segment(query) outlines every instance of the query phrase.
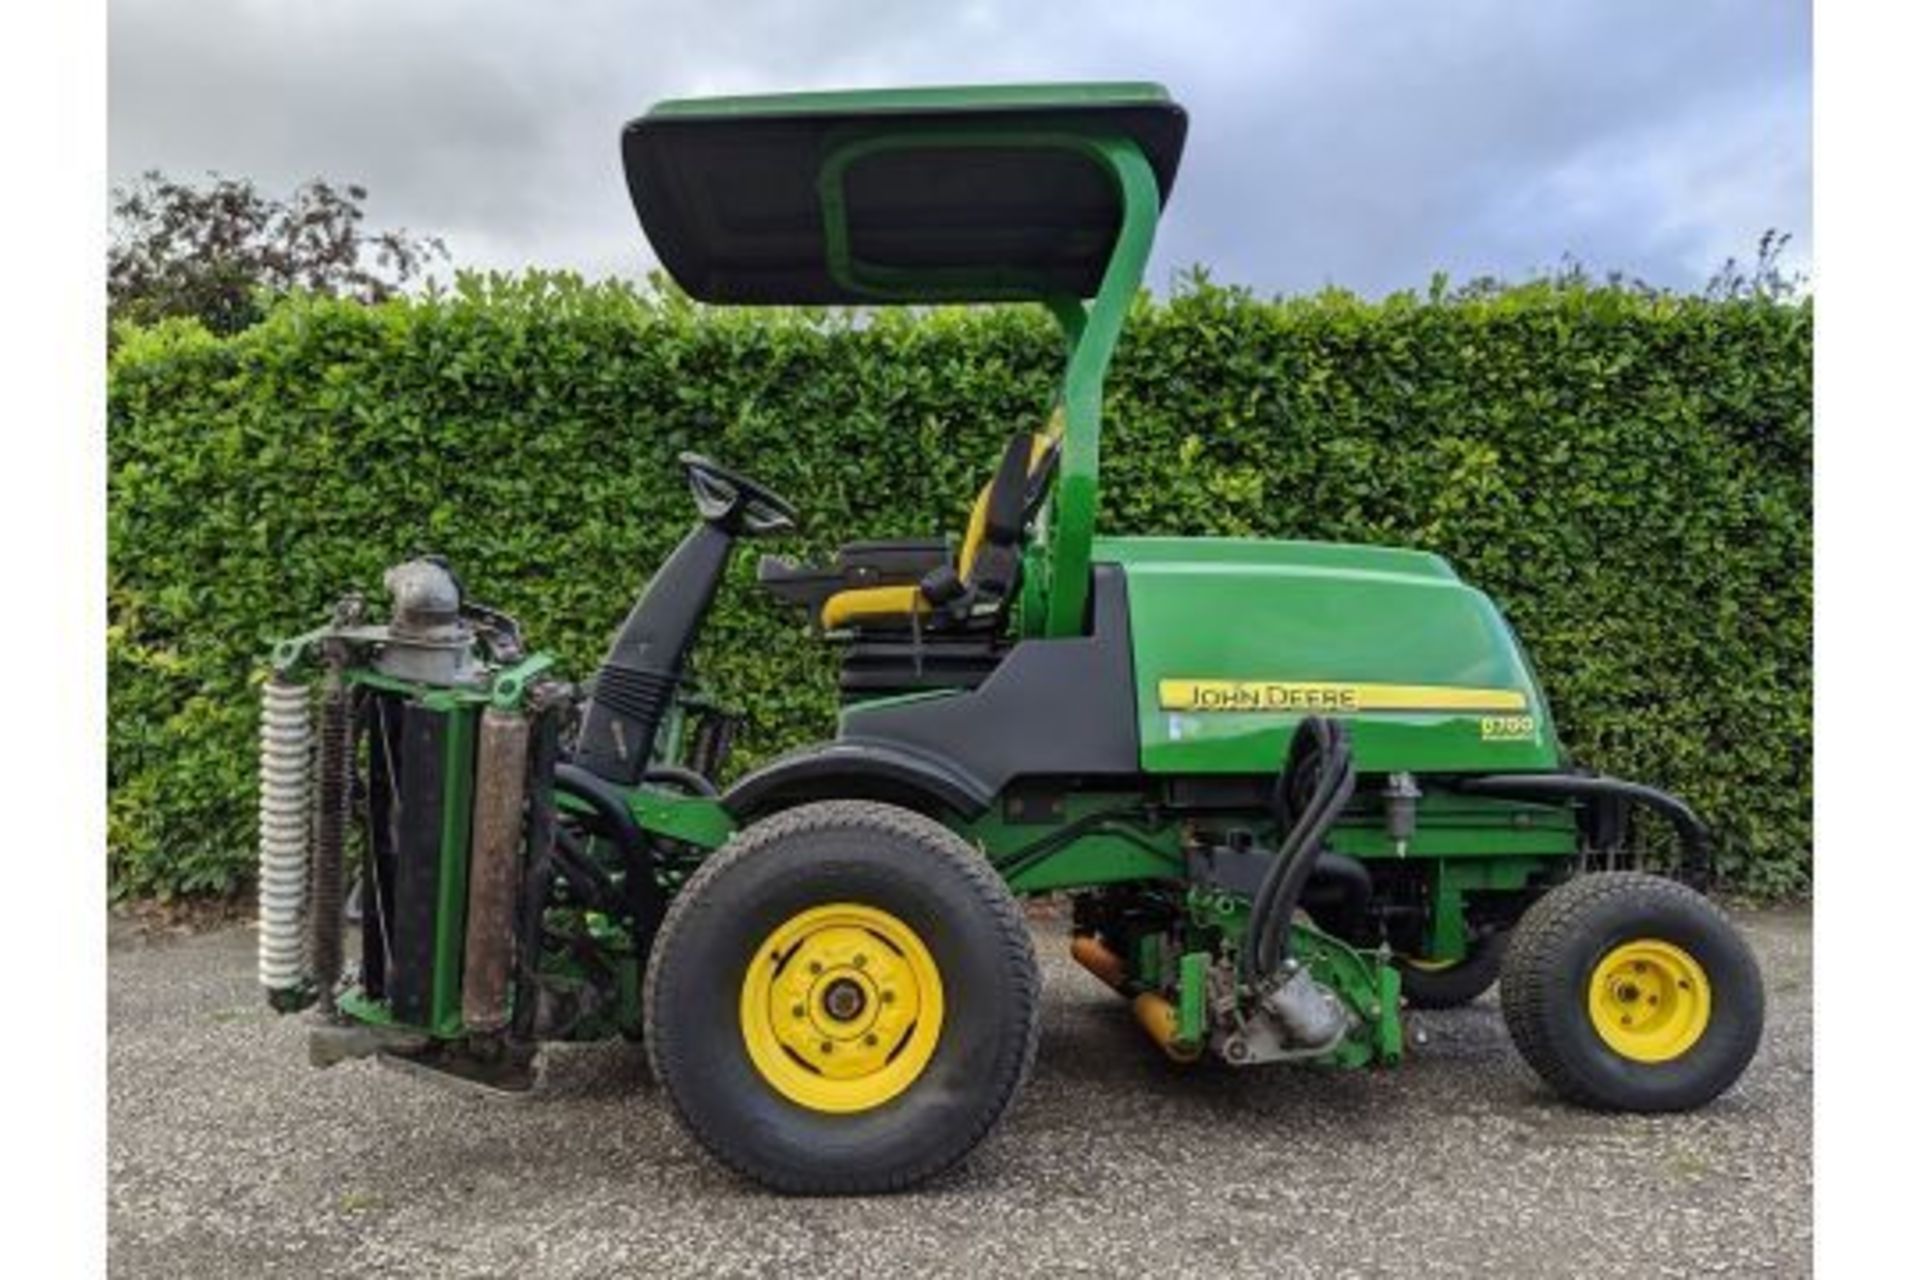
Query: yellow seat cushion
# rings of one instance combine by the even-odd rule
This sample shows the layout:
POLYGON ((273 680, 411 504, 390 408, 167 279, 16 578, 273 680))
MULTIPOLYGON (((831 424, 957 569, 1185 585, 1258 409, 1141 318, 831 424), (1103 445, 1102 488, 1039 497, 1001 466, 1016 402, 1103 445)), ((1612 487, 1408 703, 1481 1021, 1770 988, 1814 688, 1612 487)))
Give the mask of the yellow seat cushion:
POLYGON ((834 630, 879 619, 901 619, 914 612, 925 613, 930 607, 921 595, 917 583, 849 589, 839 592, 828 599, 822 607, 820 622, 823 629, 834 630))

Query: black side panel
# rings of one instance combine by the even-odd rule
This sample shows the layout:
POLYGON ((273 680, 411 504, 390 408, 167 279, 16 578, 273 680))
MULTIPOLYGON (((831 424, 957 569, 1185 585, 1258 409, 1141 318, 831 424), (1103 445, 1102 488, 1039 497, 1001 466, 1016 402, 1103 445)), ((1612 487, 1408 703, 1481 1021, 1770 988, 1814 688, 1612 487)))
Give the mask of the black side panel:
POLYGON ((909 629, 889 631, 869 627, 844 648, 838 687, 844 700, 939 689, 971 689, 979 687, 992 674, 1007 650, 992 632, 950 634, 939 632, 923 632, 916 644, 909 629))
POLYGON ((1016 644, 979 688, 949 696, 844 713, 841 745, 896 749, 938 759, 997 794, 1013 779, 1033 775, 1137 776, 1140 756, 1125 579, 1119 566, 1095 565, 1093 573, 1093 634, 1087 637, 1024 640, 1016 644))
POLYGON ((392 921, 392 968, 388 975, 388 996, 393 1013, 401 1021, 418 1025, 429 1022, 443 821, 447 714, 408 702, 401 713, 399 746, 401 787, 397 839, 397 864, 392 921))

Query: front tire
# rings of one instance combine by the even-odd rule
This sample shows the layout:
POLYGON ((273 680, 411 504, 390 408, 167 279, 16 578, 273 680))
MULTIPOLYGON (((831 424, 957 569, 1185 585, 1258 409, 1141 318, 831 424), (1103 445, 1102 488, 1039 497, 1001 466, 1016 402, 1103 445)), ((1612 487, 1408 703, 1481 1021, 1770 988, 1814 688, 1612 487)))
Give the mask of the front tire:
POLYGON ((1501 1003, 1509 1031, 1520 1054, 1549 1085, 1572 1102, 1597 1109, 1654 1112, 1689 1110, 1710 1102, 1739 1078, 1756 1052, 1765 1016, 1760 971, 1749 947, 1725 915, 1703 896, 1679 884, 1639 872, 1586 875, 1556 887, 1528 909, 1512 935, 1501 973, 1501 1003))
POLYGON ((779 1191, 803 1194, 865 1194, 900 1190, 948 1169, 965 1157, 1002 1117, 1031 1067, 1037 1040, 1039 973, 1023 918, 1006 886, 983 857, 944 827, 912 811, 877 803, 832 800, 785 811, 750 827, 704 863, 675 898, 652 949, 644 997, 648 1049, 656 1077, 689 1133, 728 1168, 779 1191))

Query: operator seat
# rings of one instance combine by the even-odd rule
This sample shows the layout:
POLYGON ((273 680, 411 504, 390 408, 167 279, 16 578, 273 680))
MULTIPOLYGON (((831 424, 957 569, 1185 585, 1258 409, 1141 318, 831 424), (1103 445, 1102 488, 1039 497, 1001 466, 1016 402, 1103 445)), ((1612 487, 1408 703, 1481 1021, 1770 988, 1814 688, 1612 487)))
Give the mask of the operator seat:
POLYGON ((805 608, 828 635, 859 639, 911 633, 917 643, 996 631, 1017 588, 1025 533, 1045 497, 1058 461, 1058 440, 1052 433, 1020 430, 1008 441, 994 475, 976 496, 958 553, 943 539, 851 543, 841 549, 830 566, 801 567, 775 556, 762 557, 759 569, 760 584, 786 603, 805 608))
POLYGON ((956 622, 978 609, 998 610, 1015 588, 1025 528, 1044 493, 1058 454, 1046 434, 1021 430, 1009 440, 994 476, 981 488, 973 504, 958 555, 951 564, 939 564, 916 582, 847 588, 834 593, 821 604, 818 622, 825 631, 838 631, 853 628, 902 628, 947 606, 965 604, 956 622))

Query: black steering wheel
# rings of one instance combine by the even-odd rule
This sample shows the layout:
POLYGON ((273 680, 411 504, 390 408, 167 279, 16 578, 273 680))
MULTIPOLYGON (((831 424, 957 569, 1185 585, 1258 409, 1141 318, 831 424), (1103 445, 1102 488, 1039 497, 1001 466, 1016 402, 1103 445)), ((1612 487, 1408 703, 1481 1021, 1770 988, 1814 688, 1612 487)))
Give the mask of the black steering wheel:
POLYGON ((767 487, 704 456, 690 451, 680 453, 677 459, 685 471, 697 507, 702 518, 731 532, 760 536, 792 531, 797 526, 798 514, 794 505, 767 487))

